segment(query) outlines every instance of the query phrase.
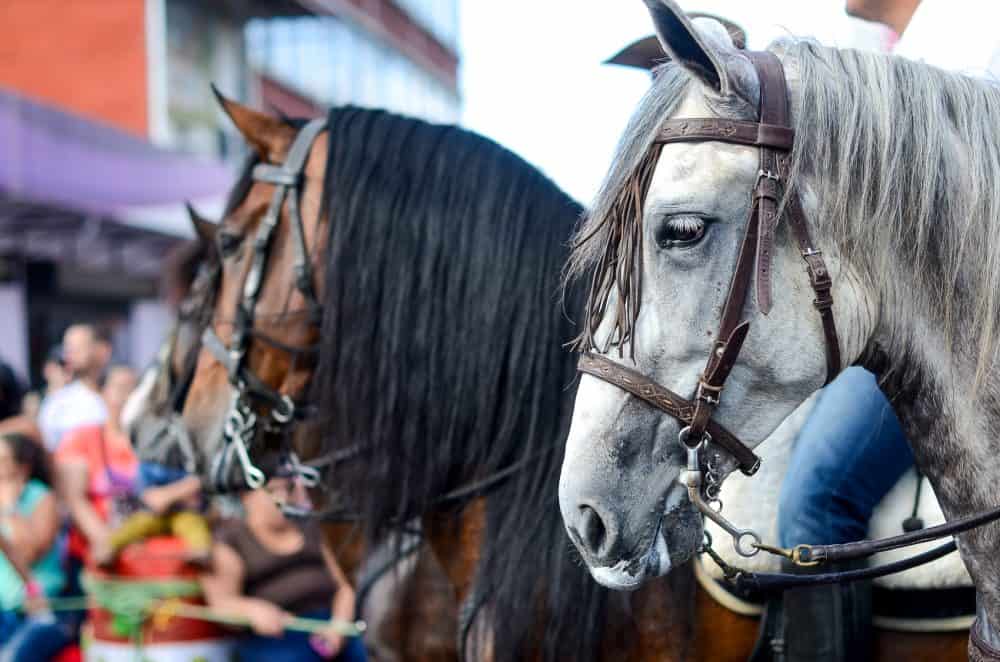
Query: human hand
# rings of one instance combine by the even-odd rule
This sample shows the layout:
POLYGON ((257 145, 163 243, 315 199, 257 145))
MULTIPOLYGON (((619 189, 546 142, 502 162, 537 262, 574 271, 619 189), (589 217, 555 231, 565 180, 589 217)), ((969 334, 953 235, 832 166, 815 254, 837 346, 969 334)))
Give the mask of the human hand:
POLYGON ((342 651, 345 644, 345 637, 331 628, 323 632, 315 635, 311 637, 310 642, 314 650, 322 657, 329 659, 335 658, 342 651))
POLYGON ((51 616, 51 611, 47 599, 40 585, 34 579, 25 585, 25 597, 23 607, 24 611, 27 615, 36 617, 51 616))
POLYGON ((270 637, 280 637, 284 631, 285 627, 292 618, 291 614, 271 603, 262 601, 253 603, 247 610, 246 615, 254 632, 259 635, 270 637))
POLYGON ((92 537, 89 541, 89 548, 90 558, 97 567, 102 568, 108 568, 115 562, 115 554, 111 545, 109 532, 106 531, 92 537))
POLYGON ((143 491, 140 498, 147 508, 157 515, 163 515, 167 513, 173 504, 174 500, 168 490, 156 487, 152 487, 143 491))

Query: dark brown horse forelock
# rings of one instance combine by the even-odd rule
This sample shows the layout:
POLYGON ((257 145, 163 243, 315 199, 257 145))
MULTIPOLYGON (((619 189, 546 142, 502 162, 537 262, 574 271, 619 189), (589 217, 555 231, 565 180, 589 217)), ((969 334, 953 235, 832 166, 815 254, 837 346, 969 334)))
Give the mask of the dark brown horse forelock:
MULTIPOLYGON (((617 346, 620 356, 624 346, 632 340, 641 301, 643 261, 643 207, 662 148, 662 144, 652 144, 633 172, 624 182, 609 213, 603 219, 596 219, 590 231, 574 240, 572 247, 574 253, 586 249, 593 242, 601 242, 603 246, 593 270, 584 315, 585 322, 572 347, 579 351, 598 350, 605 353, 617 346), (595 336, 607 313, 612 294, 616 294, 614 324, 603 343, 598 347, 595 336)), ((634 358, 634 344, 630 344, 630 358, 634 358)))

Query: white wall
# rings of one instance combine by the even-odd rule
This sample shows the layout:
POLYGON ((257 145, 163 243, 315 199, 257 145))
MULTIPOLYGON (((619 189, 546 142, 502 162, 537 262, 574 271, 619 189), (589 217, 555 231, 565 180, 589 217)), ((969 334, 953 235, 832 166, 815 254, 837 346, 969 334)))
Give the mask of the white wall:
POLYGON ((143 370, 154 360, 155 356, 173 321, 173 317, 168 307, 160 301, 151 299, 137 301, 131 306, 129 322, 129 340, 128 359, 130 364, 137 370, 143 370))
POLYGON ((28 341, 27 337, 28 325, 24 288, 22 283, 0 284, 0 358, 9 364, 21 378, 26 385, 28 382, 29 362, 28 341))

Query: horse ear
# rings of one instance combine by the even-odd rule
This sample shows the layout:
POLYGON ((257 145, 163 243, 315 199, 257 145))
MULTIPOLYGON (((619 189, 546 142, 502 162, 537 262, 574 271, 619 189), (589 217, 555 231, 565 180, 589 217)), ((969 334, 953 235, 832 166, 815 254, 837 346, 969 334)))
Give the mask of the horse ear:
POLYGON ((283 160, 295 136, 295 129, 279 119, 252 109, 225 97, 213 84, 212 90, 222 109, 257 155, 266 162, 279 163, 283 160))
POLYGON ((213 223, 205 218, 187 201, 185 205, 197 237, 202 244, 208 246, 214 245, 217 228, 217 224, 213 223))
POLYGON ((698 31, 680 8, 671 0, 644 0, 652 18, 661 45, 666 53, 705 85, 722 96, 728 96, 731 92, 731 88, 722 57, 709 38, 698 31))

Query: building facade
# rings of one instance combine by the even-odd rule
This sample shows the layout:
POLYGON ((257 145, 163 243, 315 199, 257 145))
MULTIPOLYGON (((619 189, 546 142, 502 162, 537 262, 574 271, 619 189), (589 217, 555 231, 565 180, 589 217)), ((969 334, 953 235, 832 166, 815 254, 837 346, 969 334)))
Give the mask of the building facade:
POLYGON ((435 121, 456 122, 460 112, 457 43, 459 0, 45 0, 4 0, 0 33, 0 140, 7 147, 0 168, 0 308, 10 321, 0 333, 0 357, 37 379, 39 363, 71 321, 110 321, 118 330, 117 357, 138 366, 151 357, 170 315, 158 302, 159 266, 170 245, 191 235, 182 202, 189 200, 210 217, 220 213, 234 167, 246 152, 243 142, 218 108, 210 87, 252 106, 291 116, 315 116, 334 104, 373 105, 435 121))

